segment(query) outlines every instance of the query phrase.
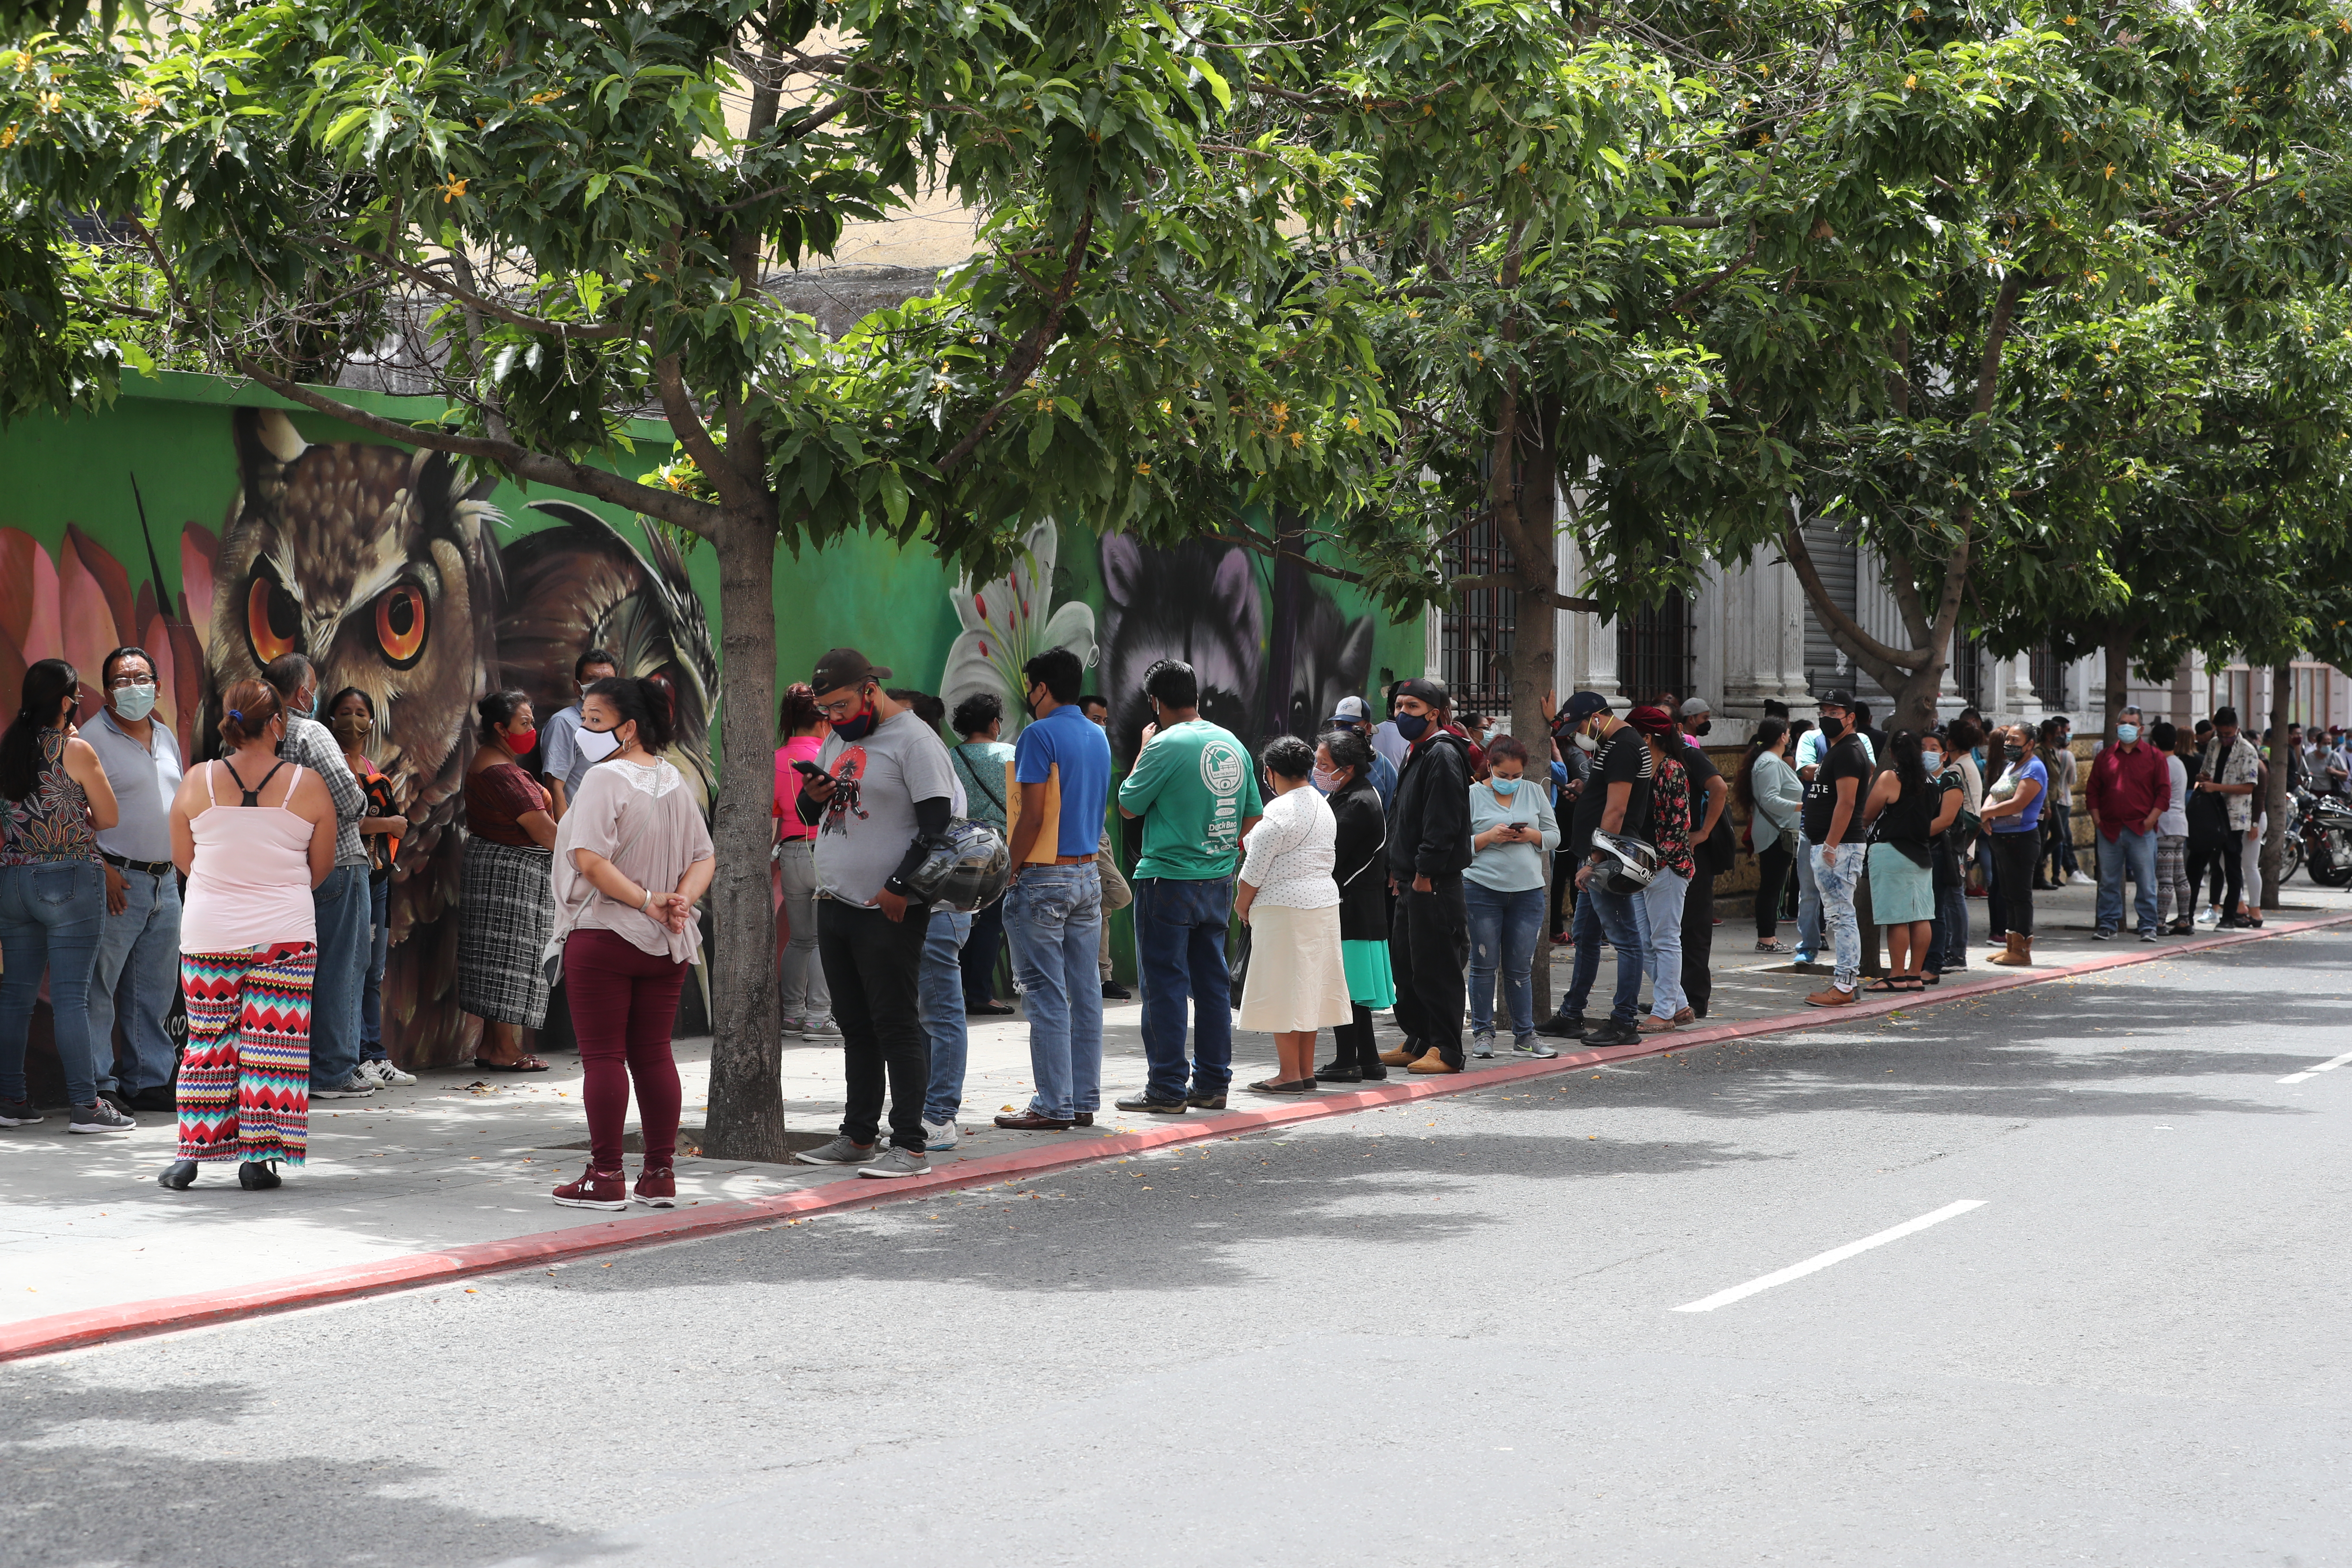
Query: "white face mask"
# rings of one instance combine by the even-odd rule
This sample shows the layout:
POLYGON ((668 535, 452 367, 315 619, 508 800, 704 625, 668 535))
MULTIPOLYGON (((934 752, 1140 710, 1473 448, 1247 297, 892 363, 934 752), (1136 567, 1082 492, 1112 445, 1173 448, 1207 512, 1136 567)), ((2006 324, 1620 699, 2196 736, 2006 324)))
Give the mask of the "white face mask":
POLYGON ((1589 753, 1597 752, 1599 743, 1589 732, 1580 731, 1573 735, 1574 744, 1580 750, 1589 753))
POLYGON ((621 742, 616 731, 587 730, 583 727, 578 733, 576 743, 579 752, 593 763, 600 762, 613 755, 621 749, 621 742))

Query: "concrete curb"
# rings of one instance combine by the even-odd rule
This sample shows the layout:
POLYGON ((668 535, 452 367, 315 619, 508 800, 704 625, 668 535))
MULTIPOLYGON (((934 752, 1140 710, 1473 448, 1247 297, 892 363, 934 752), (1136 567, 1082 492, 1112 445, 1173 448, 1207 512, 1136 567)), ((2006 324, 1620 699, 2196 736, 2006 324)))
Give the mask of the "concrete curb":
POLYGON ((919 1177, 861 1186, 855 1178, 768 1198, 736 1200, 347 1266, 238 1287, 52 1315, 0 1328, 0 1363, 613 1252, 695 1238, 1049 1173, 1137 1153, 1472 1090, 1745 1037, 1820 1027, 2201 952, 2352 922, 2348 913, 2250 931, 2217 933, 2155 947, 2105 953, 2084 961, 1950 981, 1923 993, 1665 1034, 1625 1047, 1580 1051, 1470 1073, 1407 1080, 1249 1110, 1196 1114, 1144 1131, 1063 1142, 968 1162, 919 1177))

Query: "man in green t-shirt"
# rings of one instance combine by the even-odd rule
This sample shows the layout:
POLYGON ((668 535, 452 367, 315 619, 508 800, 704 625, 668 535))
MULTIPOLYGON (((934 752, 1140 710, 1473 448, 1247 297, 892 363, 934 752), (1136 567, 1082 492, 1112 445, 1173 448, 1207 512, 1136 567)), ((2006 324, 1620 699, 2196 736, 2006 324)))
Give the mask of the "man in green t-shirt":
POLYGON ((1121 816, 1144 820, 1143 848, 1134 871, 1132 909, 1143 1001, 1142 1034, 1150 1071, 1145 1090, 1116 1102, 1122 1110, 1180 1114, 1191 1108, 1223 1110, 1231 1076, 1232 1032, 1231 989, 1224 952, 1242 838, 1261 815, 1261 798, 1248 752, 1232 733, 1199 717, 1198 677, 1187 663, 1164 659, 1147 672, 1143 688, 1155 719, 1118 797, 1121 816), (1187 1000, 1193 1004, 1194 1049, 1188 1060, 1185 1037, 1187 1000))

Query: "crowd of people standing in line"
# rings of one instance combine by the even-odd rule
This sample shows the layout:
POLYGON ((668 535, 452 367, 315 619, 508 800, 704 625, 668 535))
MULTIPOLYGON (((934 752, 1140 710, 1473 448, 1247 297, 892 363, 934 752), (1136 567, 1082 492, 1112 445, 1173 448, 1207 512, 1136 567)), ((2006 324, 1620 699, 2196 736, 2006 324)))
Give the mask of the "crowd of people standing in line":
MULTIPOLYGON (((1202 715, 1195 671, 1164 659, 1142 681, 1150 720, 1126 777, 1114 777, 1106 704, 1068 649, 1046 649, 1023 669, 1024 726, 1006 743, 1003 700, 982 693, 946 709, 850 648, 833 648, 781 700, 775 778, 779 989, 784 1033, 843 1049, 846 1110, 835 1140, 797 1158, 880 1178, 918 1174, 959 1140, 970 1018, 1025 1015, 1035 1093, 997 1126, 1045 1132, 1091 1124, 1100 1109, 1103 1002, 1118 998, 1106 915, 1131 904, 1149 1079, 1118 1110, 1174 1116, 1228 1103, 1235 1024, 1276 1037, 1276 1069, 1247 1089, 1278 1097, 1409 1072, 1459 1073, 1468 1055, 1556 1055, 1556 1038, 1622 1046, 1707 1016, 1716 879, 1735 864, 1734 799, 1759 868, 1755 950, 1780 953, 1784 899, 1793 900, 1798 963, 1831 954, 1817 1007, 1923 989, 1969 963, 1969 898, 1985 898, 1996 965, 2032 963, 2036 893, 2081 875, 2070 816, 2078 784, 2096 847, 2098 939, 2132 928, 2144 942, 2208 925, 2257 926, 2265 758, 2225 706, 2190 731, 2127 710, 2082 775, 2066 721, 1990 726, 1971 710, 1928 731, 1877 730, 1850 692, 1825 692, 1816 722, 1768 715, 1727 779, 1703 748, 1713 713, 1703 699, 1632 703, 1575 692, 1538 743, 1493 731, 1431 679, 1396 682, 1380 723, 1360 697, 1340 700, 1313 740, 1281 735, 1256 751, 1202 715), (1004 895, 970 911, 924 900, 907 879, 957 820, 986 824, 1004 838, 1013 870, 1004 895), (1532 973, 1546 933, 1574 947, 1570 983, 1550 1017, 1536 1017, 1532 973), (1887 973, 1862 984, 1862 920, 1885 929, 1887 973), (1104 827, 1113 805, 1140 837, 1129 878, 1104 827), (1604 944, 1619 957, 1606 1015, 1587 1014, 1604 944), (1371 1015, 1390 1009, 1404 1042, 1379 1051, 1371 1015), (993 994, 1006 953, 1021 1007, 993 994), (1227 932, 1244 930, 1236 975, 1227 932)), ((26 1030, 46 973, 74 1132, 127 1131, 143 1110, 177 1117, 179 1153, 159 1180, 183 1190, 207 1161, 235 1161, 243 1185, 268 1188, 306 1157, 308 1104, 410 1082, 382 1037, 387 885, 407 817, 368 752, 373 701, 352 688, 320 707, 316 671, 294 654, 221 693, 220 758, 188 768, 155 710, 154 662, 131 647, 104 659, 100 713, 79 727, 80 673, 60 658, 33 664, 0 748, 0 1127, 40 1122, 24 1076, 26 1030), (174 990, 185 1000, 185 1052, 166 1031, 174 990)), ((680 1086, 669 1038, 714 862, 704 817, 674 765, 667 694, 591 648, 574 665, 580 699, 541 724, 520 691, 484 697, 463 786, 467 828, 458 996, 484 1024, 478 1070, 545 1072, 531 1042, 560 1000, 580 1044, 592 1157, 555 1201, 601 1209, 673 1202, 680 1086), (626 1184, 621 1138, 633 1095, 645 1140, 639 1181, 626 1184)), ((2283 750, 2295 784, 2340 795, 2352 778, 2352 742, 2294 727, 2283 750)))

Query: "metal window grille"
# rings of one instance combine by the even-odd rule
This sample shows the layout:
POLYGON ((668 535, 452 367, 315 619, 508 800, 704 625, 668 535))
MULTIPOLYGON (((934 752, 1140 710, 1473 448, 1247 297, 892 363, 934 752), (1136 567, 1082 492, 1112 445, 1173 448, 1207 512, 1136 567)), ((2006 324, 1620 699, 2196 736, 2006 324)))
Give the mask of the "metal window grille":
MULTIPOLYGON (((1444 614, 1441 630, 1441 668, 1453 696, 1456 716, 1474 711, 1493 714, 1509 711, 1508 660, 1513 646, 1517 597, 1506 589, 1469 589, 1458 593, 1455 605, 1444 614)), ((1454 575, 1502 575, 1517 570, 1511 552, 1496 538, 1491 523, 1483 521, 1464 532, 1448 552, 1449 574, 1454 575)))
POLYGON ((1692 696, 1695 658, 1692 605, 1685 595, 1675 592, 1653 606, 1620 618, 1618 625, 1618 676, 1621 689, 1635 702, 1647 702, 1663 691, 1671 691, 1678 697, 1692 696))
POLYGON ((2050 644, 2045 642, 2033 647, 2029 653, 2029 676, 2043 710, 2055 712, 2067 710, 2070 699, 2064 689, 2066 664, 2053 651, 2050 644))

